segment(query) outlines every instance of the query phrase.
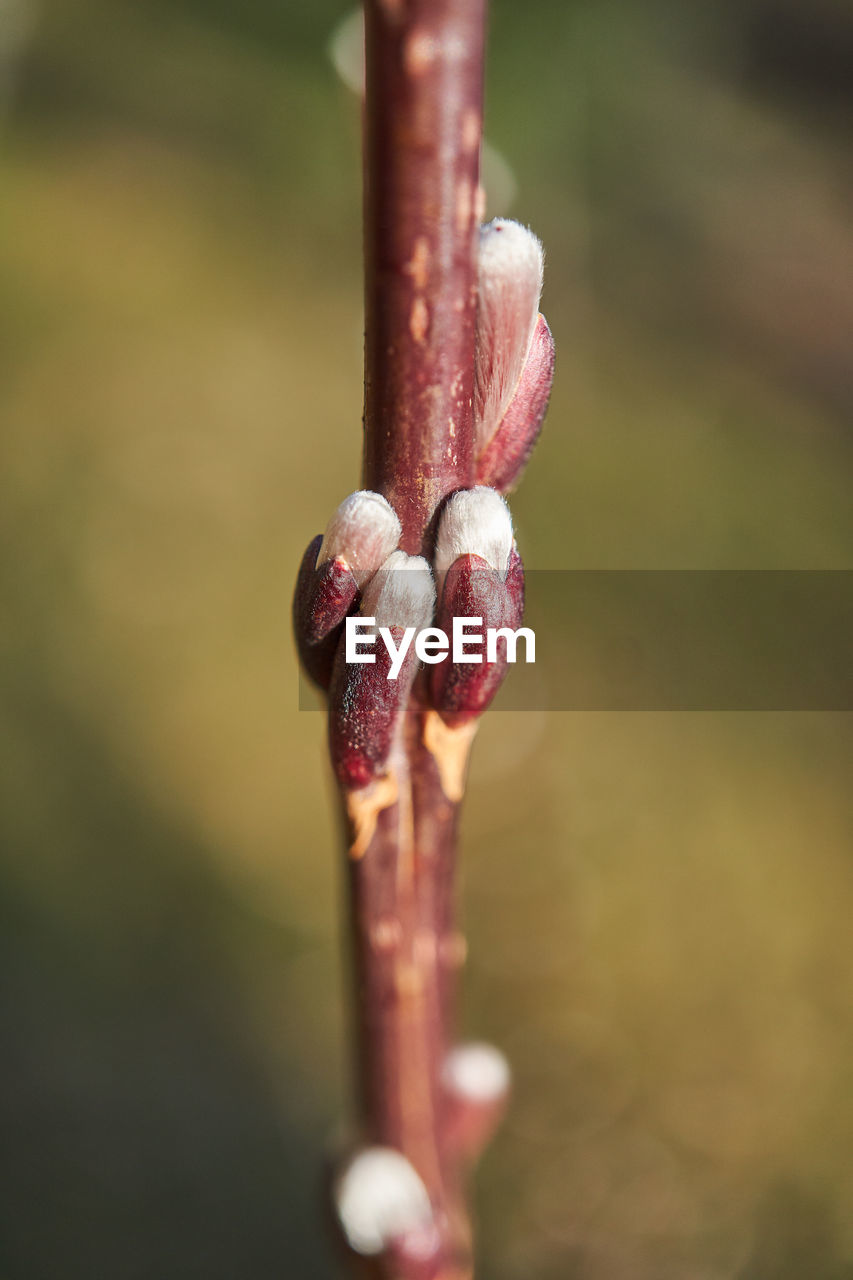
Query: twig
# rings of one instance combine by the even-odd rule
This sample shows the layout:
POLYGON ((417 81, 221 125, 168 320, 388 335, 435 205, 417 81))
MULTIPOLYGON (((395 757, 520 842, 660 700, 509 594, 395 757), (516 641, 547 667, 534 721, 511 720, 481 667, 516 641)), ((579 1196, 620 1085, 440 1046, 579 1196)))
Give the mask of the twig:
POLYGON ((357 1145, 338 1171, 334 1195, 338 1222, 358 1264, 379 1280, 467 1280, 473 1273, 471 1230, 465 1195, 467 1171, 488 1140, 507 1102, 509 1079, 504 1057, 489 1045, 453 1046, 455 978, 466 946, 453 921, 457 818, 476 723, 503 679, 507 652, 475 665, 453 657, 423 671, 413 649, 392 672, 390 654, 354 662, 342 637, 356 610, 400 645, 405 629, 426 628, 435 615, 442 628, 472 617, 514 630, 523 613, 523 571, 503 493, 517 481, 542 425, 553 373, 553 342, 538 308, 543 252, 532 232, 498 220, 479 230, 483 201, 479 183, 485 0, 366 0, 365 205, 366 312, 364 490, 347 498, 302 558, 294 604, 295 630, 305 670, 328 693, 330 746, 346 827, 360 1126, 357 1145))
MULTIPOLYGON (((419 0, 407 3, 366 3, 365 204, 366 315, 364 483, 386 496, 401 520, 403 550, 430 553, 433 516, 443 497, 474 482, 473 414, 479 166, 481 136, 484 22, 483 0, 419 0)), ((377 815, 376 830, 363 858, 349 861, 364 1125, 371 1142, 401 1150, 424 1180, 441 1229, 441 1279, 471 1274, 470 1232, 458 1172, 444 1137, 441 1065, 448 1047, 454 973, 465 949, 452 924, 456 808, 461 796, 467 746, 416 695, 410 705, 391 768, 397 799, 377 815)))

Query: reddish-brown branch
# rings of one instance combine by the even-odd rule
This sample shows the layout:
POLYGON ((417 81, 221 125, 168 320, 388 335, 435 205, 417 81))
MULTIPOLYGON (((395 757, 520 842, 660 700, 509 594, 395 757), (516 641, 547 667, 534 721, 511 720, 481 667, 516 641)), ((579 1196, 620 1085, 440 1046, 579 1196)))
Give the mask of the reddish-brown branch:
POLYGON ((366 0, 365 203, 366 322, 364 479, 367 486, 385 494, 403 522, 402 549, 420 553, 436 506, 448 492, 473 482, 472 415, 476 292, 475 259, 482 109, 484 0, 366 0))
MULTIPOLYGON (((365 207, 366 311, 364 484, 388 498, 402 522, 401 546, 410 553, 430 552, 435 509, 450 492, 473 483, 473 396, 476 287, 475 252, 478 217, 485 0, 366 0, 365 207)), ((454 975, 464 952, 452 915, 456 813, 471 732, 446 730, 416 689, 394 746, 386 780, 347 802, 352 933, 354 950, 361 1117, 366 1141, 397 1148, 423 1178, 433 1205, 439 1241, 434 1263, 416 1265, 395 1253, 379 1263, 380 1274, 394 1280, 429 1275, 431 1280, 462 1280, 472 1274, 470 1235, 457 1158, 448 1145, 439 1070, 450 1039, 454 975)))

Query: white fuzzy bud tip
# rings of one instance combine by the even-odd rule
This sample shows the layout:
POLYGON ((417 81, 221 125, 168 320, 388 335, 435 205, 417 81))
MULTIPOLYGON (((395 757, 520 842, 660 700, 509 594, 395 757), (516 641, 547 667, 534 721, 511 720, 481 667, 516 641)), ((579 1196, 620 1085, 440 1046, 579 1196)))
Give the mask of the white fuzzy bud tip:
POLYGON ((541 243, 529 229, 514 221, 496 219, 481 228, 478 264, 477 346, 475 392, 475 422, 478 444, 482 448, 494 434, 518 385, 536 324, 542 287, 544 255, 541 243))
POLYGON ((544 256, 542 245, 537 236, 528 228, 513 220, 496 218, 480 227, 479 262, 479 287, 481 297, 512 290, 519 301, 525 301, 527 311, 535 316, 542 288, 544 256))
POLYGON ((375 617, 377 627, 414 627, 419 630, 429 625, 434 613, 436 594, 432 572, 427 561, 419 556, 410 556, 399 550, 393 552, 383 563, 364 590, 361 607, 361 615, 375 617))
POLYGON ((513 542, 512 520, 507 504, 497 491, 485 486, 479 486, 472 489, 456 492, 448 501, 441 516, 436 543, 435 566, 437 574, 443 575, 459 556, 474 554, 484 559, 498 572, 505 575, 513 542))
POLYGON ((383 563, 398 543, 401 531, 400 523, 390 504, 380 494, 369 491, 358 491, 345 498, 328 523, 317 559, 317 566, 334 557, 340 557, 348 564, 360 588, 383 563))
POLYGON ((403 1155, 391 1148, 371 1147, 361 1151, 350 1161, 337 1180, 334 1190, 334 1200, 339 1221, 350 1247, 361 1255, 374 1256, 383 1252, 394 1239, 412 1232, 422 1232, 432 1221, 432 1210, 426 1187, 415 1169, 403 1155))
POLYGON ((511 1077, 510 1067, 504 1055, 495 1047, 486 1043, 477 1042, 459 1045, 449 1052, 444 1062, 442 1072, 443 1083, 448 1091, 469 1101, 485 1105, 497 1101, 506 1095, 509 1089, 511 1077))

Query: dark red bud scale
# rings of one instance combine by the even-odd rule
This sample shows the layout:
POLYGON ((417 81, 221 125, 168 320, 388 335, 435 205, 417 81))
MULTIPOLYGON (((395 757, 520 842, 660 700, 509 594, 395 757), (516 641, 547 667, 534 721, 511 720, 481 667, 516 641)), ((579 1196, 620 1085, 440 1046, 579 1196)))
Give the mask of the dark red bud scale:
MULTIPOLYGON (((406 703, 417 666, 414 650, 409 650, 397 680, 388 679, 392 660, 387 648, 380 644, 375 647, 374 664, 346 663, 345 644, 341 640, 336 653, 329 690, 329 741, 332 766, 338 781, 348 789, 362 788, 385 772, 398 718, 406 703)), ((394 642, 399 644, 404 628, 392 627, 394 642)))
POLYGON ((293 622, 299 656, 305 672, 314 683, 324 690, 328 688, 335 654, 339 638, 340 625, 354 603, 357 591, 355 580, 348 567, 338 560, 328 561, 319 570, 315 566, 323 535, 317 535, 308 546, 299 569, 293 603, 293 622))
POLYGON ((396 651, 402 654, 405 631, 410 630, 403 658, 395 661, 385 637, 369 647, 373 662, 347 661, 347 645, 342 639, 335 656, 329 693, 329 739, 332 764, 337 779, 346 789, 363 788, 386 772, 396 728, 407 702, 420 663, 412 643, 413 634, 430 624, 436 598, 431 570, 424 559, 397 551, 391 554, 364 590, 360 612, 365 619, 373 618, 380 635, 385 628, 396 651))
POLYGON ((313 579, 313 589, 305 620, 309 643, 316 643, 324 639, 341 624, 354 605, 358 592, 358 586, 349 565, 339 556, 325 562, 315 569, 313 579))
POLYGON ((310 544, 300 565, 293 605, 294 626, 300 658, 309 677, 323 689, 327 690, 341 626, 356 604, 359 590, 364 588, 395 547, 400 534, 400 523, 384 497, 370 491, 358 491, 344 499, 332 516, 323 535, 318 535, 310 544))
POLYGON ((504 679, 507 666, 506 643, 498 639, 496 661, 488 662, 484 636, 489 629, 515 628, 519 625, 518 582, 521 563, 516 551, 511 592, 500 573, 478 555, 460 556, 447 572, 436 624, 452 636, 455 618, 481 618, 483 624, 468 629, 472 638, 466 645, 472 655, 479 656, 479 662, 445 661, 433 668, 430 685, 432 703, 448 725, 455 727, 480 715, 492 701, 504 679), (484 641, 479 646, 472 640, 480 633, 484 641))

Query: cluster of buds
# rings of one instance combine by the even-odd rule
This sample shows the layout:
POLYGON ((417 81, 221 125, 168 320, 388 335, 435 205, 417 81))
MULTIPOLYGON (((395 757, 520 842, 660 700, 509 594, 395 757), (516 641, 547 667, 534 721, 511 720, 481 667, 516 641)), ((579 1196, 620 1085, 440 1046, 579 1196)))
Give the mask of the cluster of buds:
MULTIPOLYGON (((365 1258, 384 1256, 396 1264, 396 1271, 419 1280, 434 1280, 440 1269, 444 1235, 422 1178, 403 1154, 387 1146, 359 1146, 336 1159, 331 1191, 337 1226, 348 1248, 365 1258)), ((505 1111, 511 1083, 508 1061, 496 1047, 479 1041, 457 1045, 445 1058, 441 1076, 445 1107, 446 1139, 465 1167, 473 1163, 487 1144, 505 1111)))
POLYGON ((386 773, 397 727, 417 679, 419 696, 451 730, 472 722, 488 707, 504 678, 507 662, 506 633, 520 628, 524 602, 524 575, 504 494, 516 484, 538 436, 547 405, 554 369, 554 349, 549 329, 538 309, 542 283, 542 248, 535 236, 517 223, 497 219, 480 229, 474 413, 476 487, 451 493, 440 510, 432 561, 399 550, 400 520, 380 494, 362 490, 347 497, 306 551, 299 572, 294 602, 294 623, 302 665, 311 679, 328 693, 330 751, 336 778, 349 792, 368 786, 386 773), (480 619, 479 625, 499 637, 493 651, 459 661, 437 650, 458 619, 480 619), (385 641, 364 661, 347 661, 345 622, 354 615, 376 629, 385 641))

